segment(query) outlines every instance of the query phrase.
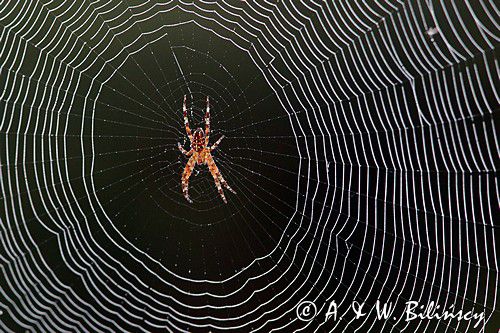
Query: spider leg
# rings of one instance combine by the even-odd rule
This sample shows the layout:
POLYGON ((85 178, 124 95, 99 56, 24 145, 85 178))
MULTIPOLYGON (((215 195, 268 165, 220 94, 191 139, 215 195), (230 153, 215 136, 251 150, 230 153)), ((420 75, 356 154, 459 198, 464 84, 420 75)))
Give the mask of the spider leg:
POLYGON ((184 196, 188 202, 192 203, 193 202, 190 198, 188 193, 189 187, 189 178, 194 168, 196 163, 196 159, 193 155, 188 161, 184 169, 181 179, 182 189, 184 196))
POLYGON ((222 188, 221 186, 220 177, 220 173, 217 166, 216 166, 215 162, 211 156, 210 155, 207 159, 207 163, 210 171, 214 179, 216 186, 221 197, 225 204, 227 201, 222 188))
POLYGON ((186 99, 186 95, 184 95, 183 110, 183 115, 184 119, 185 127, 186 132, 190 140, 191 141, 192 141, 192 137, 191 130, 189 125, 189 121, 187 112, 186 99))
POLYGON ((206 104, 205 123, 205 145, 207 146, 209 142, 210 126, 210 111, 209 98, 207 95, 206 104))
POLYGON ((189 156, 193 154, 193 149, 189 150, 191 151, 186 151, 179 142, 178 144, 178 148, 181 152, 182 153, 187 156, 189 156))
POLYGON ((211 151, 215 150, 218 146, 222 140, 225 136, 223 134, 210 148, 211 151))
POLYGON ((228 190, 234 194, 236 194, 236 193, 227 183, 221 174, 219 172, 220 181, 224 187, 228 189, 228 190))

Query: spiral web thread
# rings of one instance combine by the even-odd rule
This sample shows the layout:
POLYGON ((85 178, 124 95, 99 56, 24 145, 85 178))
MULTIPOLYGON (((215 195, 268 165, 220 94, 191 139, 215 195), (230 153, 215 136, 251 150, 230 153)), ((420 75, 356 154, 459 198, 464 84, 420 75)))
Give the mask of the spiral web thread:
MULTIPOLYGON (((333 298, 340 304, 386 296, 401 304, 409 299, 424 301, 431 291, 447 307, 471 307, 486 314, 486 322, 497 312, 498 266, 495 216, 498 212, 498 147, 495 120, 498 110, 498 9, 494 1, 435 2, 427 1, 192 1, 148 2, 137 4, 126 1, 29 1, 0 1, 1 153, 1 176, 0 323, 1 331, 13 332, 13 325, 36 331, 149 331, 162 328, 169 332, 208 331, 326 331, 348 327, 375 331, 372 315, 358 321, 350 320, 300 322, 295 315, 296 306, 304 300, 315 301, 321 314, 333 298), (129 89, 144 90, 119 70, 125 61, 134 63, 155 92, 156 84, 134 58, 160 39, 170 39, 169 30, 182 25, 195 25, 247 53, 273 90, 272 96, 262 96, 260 102, 276 96, 286 113, 266 116, 266 120, 252 120, 255 104, 240 111, 250 121, 242 128, 227 128, 228 144, 216 159, 228 180, 240 196, 251 198, 254 194, 245 179, 266 177, 246 164, 259 162, 258 155, 285 155, 261 145, 253 159, 233 158, 231 152, 252 149, 238 143, 244 140, 292 140, 297 148, 297 156, 285 156, 298 162, 298 170, 285 165, 265 165, 296 178, 296 188, 274 182, 297 196, 295 211, 272 252, 256 259, 244 268, 218 280, 190 278, 164 267, 131 242, 124 243, 107 232, 108 242, 141 264, 173 291, 169 295, 146 285, 132 267, 127 267, 85 232, 88 216, 109 220, 93 182, 92 175, 114 171, 93 169, 94 160, 101 155, 121 154, 125 151, 96 152, 88 140, 105 139, 102 133, 95 135, 91 124, 111 121, 93 111, 100 102, 91 93, 109 88, 103 77, 119 76, 129 83, 129 89), (60 264, 73 272, 93 299, 82 298, 72 285, 58 278, 58 268, 47 264, 40 249, 48 244, 55 247, 64 259, 60 264), (292 128, 293 136, 252 136, 241 131, 270 123, 292 128), (39 242, 30 233, 29 224, 45 225, 51 236, 39 242), (80 142, 82 156, 68 156, 66 150, 69 140, 80 142), (70 178, 67 165, 71 160, 81 164, 82 175, 70 178), (67 133, 69 121, 81 122, 82 133, 67 133), (249 271, 267 260, 273 263, 255 275, 249 271), (84 193, 76 193, 71 186, 86 179, 84 193), (161 23, 150 30, 142 23, 159 19, 161 23), (355 229, 363 234, 361 243, 351 240, 355 229), (202 286, 203 292, 192 292, 186 283, 202 286), (28 54, 36 54, 36 64, 26 61, 28 54), (186 14, 176 21, 171 14, 179 11, 186 14), (353 273, 343 275, 347 266, 357 267, 353 273), (239 315, 227 316, 227 309, 237 310, 239 315), (198 306, 197 297, 207 301, 198 306)), ((156 98, 143 93, 149 104, 129 100, 147 110, 140 116, 150 125, 151 137, 137 136, 155 148, 171 149, 176 142, 158 142, 156 134, 167 129, 182 137, 183 125, 176 106, 159 105, 156 98)), ((401 319, 383 323, 383 331, 471 331, 473 323, 421 322, 415 329, 401 319)), ((173 44, 166 52, 176 60, 178 73, 160 72, 166 82, 180 76, 188 88, 194 85, 188 66, 177 54, 189 46, 173 44)), ((179 191, 177 183, 162 185, 164 193, 179 191)), ((222 111, 214 116, 214 125, 227 122, 222 111)), ((139 183, 134 173, 119 182, 139 183)), ((204 51, 194 49, 206 62, 212 61, 204 51)), ((116 126, 136 127, 128 122, 117 122, 116 126)), ((247 220, 257 230, 261 221, 247 220)), ((168 167, 183 164, 177 158, 168 167)), ((151 176, 161 180, 161 170, 151 176)), ((237 196, 229 205, 238 207, 237 196)), ((273 188, 261 188, 272 195, 273 188)))

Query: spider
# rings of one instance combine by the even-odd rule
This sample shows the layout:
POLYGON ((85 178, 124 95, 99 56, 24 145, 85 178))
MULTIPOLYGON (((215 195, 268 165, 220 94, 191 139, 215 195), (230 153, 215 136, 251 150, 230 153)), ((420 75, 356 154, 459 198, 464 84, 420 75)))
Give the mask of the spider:
POLYGON ((188 193, 189 179, 193 170, 197 164, 207 164, 212 175, 219 193, 225 203, 227 203, 221 184, 235 195, 236 193, 227 183, 221 174, 212 156, 211 152, 217 148, 224 136, 222 136, 211 146, 209 146, 210 122, 210 116, 209 97, 207 96, 206 102, 205 125, 205 131, 203 132, 202 128, 197 128, 192 135, 189 125, 186 103, 186 95, 184 95, 183 110, 183 114, 186 132, 189 138, 191 148, 188 152, 182 147, 181 143, 178 143, 178 148, 183 154, 190 157, 184 169, 181 179, 182 191, 187 201, 191 203, 193 202, 190 198, 188 193))

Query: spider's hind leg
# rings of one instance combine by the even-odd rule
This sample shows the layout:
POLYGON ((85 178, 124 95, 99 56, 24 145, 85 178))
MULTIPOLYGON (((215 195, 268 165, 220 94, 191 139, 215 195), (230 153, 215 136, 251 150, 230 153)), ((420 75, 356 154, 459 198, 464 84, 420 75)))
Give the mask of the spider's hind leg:
POLYGON ((217 166, 216 166, 215 162, 211 156, 207 159, 207 162, 210 172, 212 175, 217 188, 220 195, 225 204, 227 201, 222 188, 221 183, 221 179, 220 181, 221 176, 217 166))
POLYGON ((225 204, 226 202, 227 204, 227 200, 225 196, 222 188, 219 181, 217 179, 216 181, 216 185, 219 193, 221 197, 225 204))
POLYGON ((190 199, 188 191, 189 189, 189 178, 195 166, 195 159, 193 155, 188 161, 185 167, 181 178, 182 190, 184 196, 187 201, 191 203, 193 202, 191 198, 190 199))
POLYGON ((226 202, 227 204, 227 200, 225 196, 225 195, 221 186, 221 182, 220 182, 218 174, 218 170, 214 171, 216 172, 211 172, 213 177, 218 191, 221 197, 225 204, 226 202))
POLYGON ((225 188, 226 188, 234 194, 236 194, 236 190, 235 192, 227 183, 221 174, 219 172, 220 181, 225 188))

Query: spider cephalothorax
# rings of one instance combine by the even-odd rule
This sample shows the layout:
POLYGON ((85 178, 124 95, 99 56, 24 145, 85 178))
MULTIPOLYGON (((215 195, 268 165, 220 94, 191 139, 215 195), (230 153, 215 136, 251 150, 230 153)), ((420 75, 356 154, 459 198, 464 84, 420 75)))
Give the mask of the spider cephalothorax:
POLYGON ((205 136, 201 128, 197 128, 199 129, 196 129, 193 136, 193 140, 191 142, 191 148, 195 150, 193 151, 199 152, 203 149, 205 148, 205 136))
POLYGON ((207 96, 206 104, 207 102, 205 117, 205 132, 201 128, 197 128, 192 135, 189 125, 186 102, 186 96, 184 96, 183 110, 183 114, 186 132, 190 140, 191 149, 187 152, 179 142, 178 145, 179 150, 185 155, 190 157, 184 169, 181 180, 183 193, 186 199, 190 202, 192 202, 188 194, 189 178, 194 168, 198 164, 207 164, 212 175, 220 195, 225 203, 227 203, 221 184, 233 193, 236 193, 227 183, 221 174, 211 154, 211 153, 219 144, 224 137, 222 135, 212 146, 208 147, 210 130, 210 116, 209 97, 207 96))

